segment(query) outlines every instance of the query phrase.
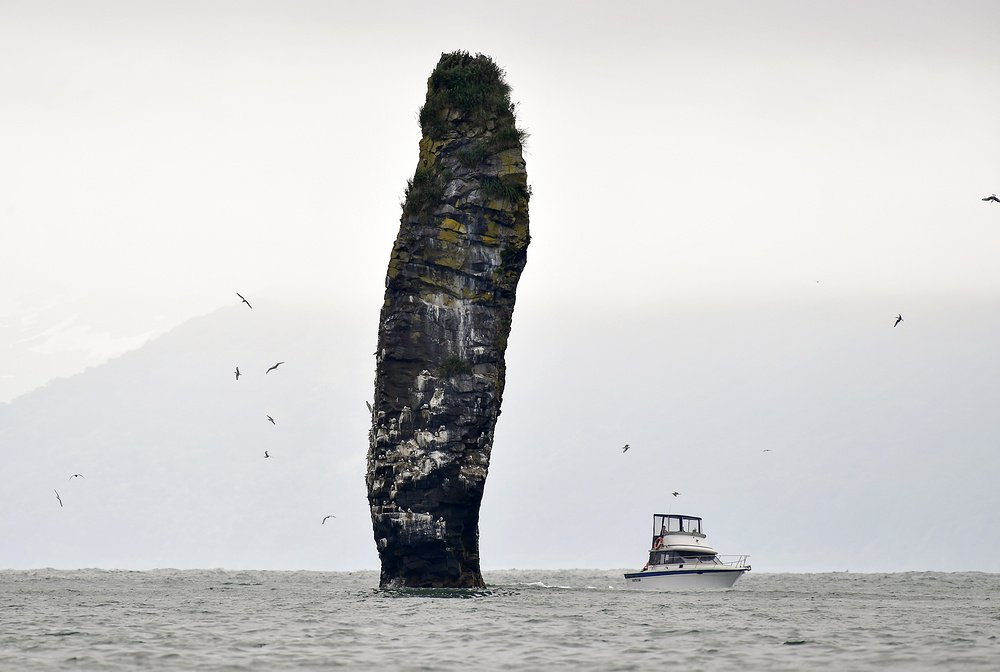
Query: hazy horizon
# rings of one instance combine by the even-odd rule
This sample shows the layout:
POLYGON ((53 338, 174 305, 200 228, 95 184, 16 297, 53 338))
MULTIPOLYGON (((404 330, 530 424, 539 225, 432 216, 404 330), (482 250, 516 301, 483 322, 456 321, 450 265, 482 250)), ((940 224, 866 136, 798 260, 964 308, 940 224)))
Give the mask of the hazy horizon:
MULTIPOLYGON (((641 567, 655 511, 703 516, 710 543, 722 554, 747 554, 760 571, 999 571, 1000 541, 990 533, 999 496, 990 485, 998 467, 991 410, 998 398, 991 381, 1000 314, 957 336, 950 325, 982 315, 983 302, 925 302, 914 317, 895 328, 876 300, 864 306, 818 298, 800 305, 688 305, 650 314, 622 309, 608 322, 529 305, 516 314, 507 356, 508 381, 482 508, 481 555, 484 568, 641 567)), ((265 301, 251 311, 237 304, 186 323, 133 352, 0 406, 0 435, 13 475, 0 500, 12 514, 0 522, 0 535, 25 542, 0 548, 0 567, 190 568, 355 570, 378 568, 364 486, 365 459, 373 369, 371 326, 354 314, 265 301), (276 361, 287 362, 269 375, 263 372, 276 361)))

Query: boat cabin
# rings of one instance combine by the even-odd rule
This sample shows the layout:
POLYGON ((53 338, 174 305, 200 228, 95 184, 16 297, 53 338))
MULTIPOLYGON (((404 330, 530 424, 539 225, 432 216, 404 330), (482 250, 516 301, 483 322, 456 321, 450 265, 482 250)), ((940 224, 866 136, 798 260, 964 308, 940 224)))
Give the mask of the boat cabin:
POLYGON ((654 514, 653 537, 650 553, 649 565, 667 565, 704 562, 714 562, 716 551, 705 541, 706 537, 702 531, 702 518, 676 514, 654 514))

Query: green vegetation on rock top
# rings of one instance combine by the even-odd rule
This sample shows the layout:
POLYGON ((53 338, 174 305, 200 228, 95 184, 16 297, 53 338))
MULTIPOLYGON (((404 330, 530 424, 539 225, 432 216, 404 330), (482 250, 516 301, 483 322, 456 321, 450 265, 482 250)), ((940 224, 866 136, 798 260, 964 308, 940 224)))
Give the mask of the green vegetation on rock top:
POLYGON ((514 107, 510 100, 510 87, 504 79, 505 73, 489 56, 479 54, 472 56, 463 50, 442 55, 429 80, 427 99, 419 114, 422 131, 433 138, 440 138, 447 128, 445 114, 447 110, 458 110, 471 122, 484 124, 491 119, 508 119, 513 123, 514 107))

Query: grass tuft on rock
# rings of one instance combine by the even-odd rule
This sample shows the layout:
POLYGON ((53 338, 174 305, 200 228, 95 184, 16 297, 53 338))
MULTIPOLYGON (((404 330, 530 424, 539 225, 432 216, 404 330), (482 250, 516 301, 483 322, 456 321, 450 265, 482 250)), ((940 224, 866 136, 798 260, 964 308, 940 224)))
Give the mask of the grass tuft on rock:
POLYGON ((522 185, 508 182, 501 178, 494 178, 488 177, 482 179, 480 183, 483 194, 489 199, 493 200, 504 199, 514 202, 521 198, 530 199, 530 189, 522 185))
POLYGON ((407 186, 404 194, 403 211, 405 215, 419 215, 436 206, 444 194, 446 183, 444 176, 430 168, 417 168, 413 177, 407 181, 407 186))
POLYGON ((442 362, 438 370, 438 375, 444 378, 459 374, 468 374, 472 373, 472 365, 457 355, 448 355, 442 362))

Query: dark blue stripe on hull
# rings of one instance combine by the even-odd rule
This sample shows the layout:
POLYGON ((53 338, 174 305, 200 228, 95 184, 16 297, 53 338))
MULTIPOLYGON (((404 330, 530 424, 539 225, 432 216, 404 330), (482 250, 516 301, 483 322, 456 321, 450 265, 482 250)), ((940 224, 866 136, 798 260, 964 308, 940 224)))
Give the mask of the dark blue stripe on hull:
POLYGON ((705 574, 730 573, 734 572, 741 573, 749 570, 743 568, 736 568, 732 569, 708 570, 682 570, 654 572, 644 572, 623 575, 626 579, 634 578, 675 575, 698 574, 705 574))

